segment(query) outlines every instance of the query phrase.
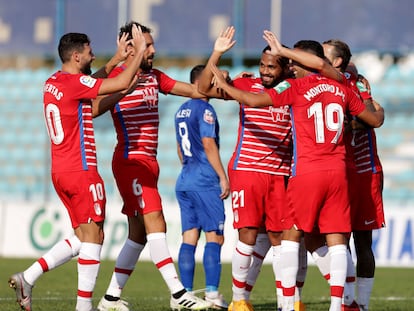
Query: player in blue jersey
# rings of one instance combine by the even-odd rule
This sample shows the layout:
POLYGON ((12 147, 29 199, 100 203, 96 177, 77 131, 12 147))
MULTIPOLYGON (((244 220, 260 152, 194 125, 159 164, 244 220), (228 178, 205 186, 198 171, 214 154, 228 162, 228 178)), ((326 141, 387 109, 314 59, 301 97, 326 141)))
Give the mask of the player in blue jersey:
MULTIPOLYGON (((202 99, 191 99, 182 104, 175 115, 175 123, 178 155, 182 164, 182 169, 176 183, 176 196, 181 210, 182 240, 178 260, 178 265, 181 279, 184 286, 188 291, 192 292, 195 266, 195 252, 201 231, 205 233, 206 241, 203 258, 203 263, 205 274, 206 288, 205 299, 213 303, 216 308, 227 309, 228 305, 218 291, 221 273, 221 247, 225 240, 223 236, 225 217, 223 200, 229 196, 229 183, 219 153, 219 126, 216 113, 212 105, 208 103, 208 98, 202 99)), ((197 84, 198 78, 205 66, 197 65, 190 71, 190 82, 197 84)))

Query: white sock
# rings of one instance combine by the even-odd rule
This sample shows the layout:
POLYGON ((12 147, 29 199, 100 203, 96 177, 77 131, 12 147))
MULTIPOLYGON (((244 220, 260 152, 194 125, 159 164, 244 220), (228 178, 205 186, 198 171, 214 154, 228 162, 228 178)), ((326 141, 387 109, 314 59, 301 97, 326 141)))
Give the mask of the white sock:
POLYGON ((329 311, 341 311, 342 305, 342 300, 347 268, 347 257, 346 253, 348 252, 346 245, 342 244, 331 246, 329 248, 329 252, 331 260, 330 269, 330 281, 331 299, 331 303, 329 311))
POLYGON ((102 245, 94 243, 83 242, 80 249, 78 261, 78 291, 76 309, 78 311, 88 311, 92 309, 92 298, 95 285, 99 270, 100 264, 100 254, 102 245))
POLYGON ((344 287, 343 304, 347 305, 351 305, 352 303, 355 299, 355 278, 356 272, 354 262, 353 262, 351 253, 348 249, 347 254, 347 270, 345 286, 344 287))
POLYGON ((145 246, 141 244, 135 242, 129 239, 127 239, 120 252, 117 258, 113 274, 108 288, 105 294, 115 297, 121 297, 122 290, 127 282, 131 274, 134 270, 137 262, 141 253, 145 246))
POLYGON ((240 241, 238 241, 234 250, 232 260, 232 277, 233 281, 232 283, 233 297, 233 301, 237 301, 246 299, 245 293, 245 289, 246 281, 249 270, 252 255, 254 246, 246 244, 240 241))
POLYGON ((156 266, 161 274, 169 289, 172 294, 182 290, 184 287, 179 279, 171 256, 170 255, 166 238, 166 234, 163 232, 158 232, 156 233, 152 233, 147 235, 147 243, 149 247, 150 255, 153 262, 156 266))
POLYGON ((296 279, 295 302, 301 300, 302 292, 302 291, 306 277, 307 271, 307 251, 304 242, 304 238, 301 238, 300 244, 299 247, 299 255, 298 270, 296 278, 296 279))
POLYGON ((283 296, 283 292, 281 282, 282 284, 281 273, 282 275, 281 268, 281 245, 276 245, 278 246, 272 246, 273 252, 273 258, 272 265, 275 277, 276 294, 277 298, 277 309, 282 308, 283 296))
POLYGON ((296 280, 299 262, 299 243, 292 241, 282 240, 281 245, 281 266, 282 276, 283 298, 283 310, 294 310, 294 297, 296 285, 296 280))
POLYGON ((24 272, 24 278, 30 285, 34 285, 35 281, 44 273, 53 269, 70 260, 74 257, 78 255, 81 246, 81 242, 76 236, 72 236, 71 238, 60 241, 53 246, 50 250, 35 262, 27 269, 24 272))
POLYGON ((312 256, 318 268, 322 275, 328 282, 329 284, 330 274, 330 258, 329 251, 328 247, 325 245, 320 247, 313 252, 312 251, 312 256))
POLYGON ((246 280, 245 292, 246 300, 250 300, 250 294, 256 282, 262 266, 264 258, 269 250, 271 245, 267 233, 259 233, 256 239, 256 243, 254 246, 252 256, 251 263, 246 280))

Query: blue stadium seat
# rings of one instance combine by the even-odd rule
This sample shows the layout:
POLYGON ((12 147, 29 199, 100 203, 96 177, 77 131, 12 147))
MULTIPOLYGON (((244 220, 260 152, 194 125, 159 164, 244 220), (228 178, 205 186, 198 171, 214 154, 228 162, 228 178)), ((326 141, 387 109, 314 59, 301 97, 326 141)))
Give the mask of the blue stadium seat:
MULTIPOLYGON (((54 193, 50 178, 48 137, 44 126, 42 98, 42 87, 44 82, 56 69, 43 68, 36 70, 4 70, 0 75, 0 145, 0 195, 3 197, 10 194, 26 197, 40 196, 46 193, 54 193), (27 85, 27 79, 32 82, 27 85)), ((414 125, 414 90, 412 86, 414 82, 414 70, 402 72, 400 66, 391 66, 382 80, 372 85, 374 98, 379 98, 381 103, 386 109, 386 120, 382 128, 376 130, 381 159, 385 164, 384 168, 386 181, 384 191, 384 200, 414 201, 414 174, 409 170, 402 172, 390 169, 393 164, 412 160, 406 155, 398 156, 396 151, 404 144, 413 141, 414 125), (387 174, 387 165, 391 166, 387 174)), ((180 168, 176 152, 174 125, 174 113, 187 98, 170 95, 160 95, 160 121, 158 159, 161 169, 159 184, 160 194, 167 199, 175 199, 174 187, 180 168)), ((109 115, 96 119, 96 139, 99 170, 105 181, 108 196, 118 192, 112 176, 111 163, 113 148, 116 141, 112 124, 109 115)), ((235 147, 237 137, 238 115, 239 108, 237 103, 218 100, 210 100, 219 116, 221 142, 220 151, 225 167, 235 147)), ((189 81, 191 66, 184 68, 175 67, 165 69, 165 73, 178 80, 189 81)), ((232 76, 246 70, 258 74, 258 68, 228 67, 232 76)))
POLYGON ((390 66, 389 66, 386 71, 383 77, 383 80, 388 82, 389 81, 397 81, 401 79, 401 75, 400 71, 399 66, 398 66, 394 64, 390 66))

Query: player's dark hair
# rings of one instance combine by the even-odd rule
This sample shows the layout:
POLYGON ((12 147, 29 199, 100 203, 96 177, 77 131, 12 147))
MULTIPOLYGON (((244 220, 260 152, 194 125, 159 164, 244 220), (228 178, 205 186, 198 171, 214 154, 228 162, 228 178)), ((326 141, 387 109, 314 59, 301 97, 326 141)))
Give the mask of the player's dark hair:
POLYGON ((68 62, 70 60, 72 52, 75 51, 82 52, 85 44, 90 44, 90 40, 88 36, 86 34, 80 33, 68 33, 64 35, 63 35, 60 40, 59 42, 58 49, 59 56, 62 62, 63 63, 68 62))
POLYGON ((197 65, 193 67, 190 73, 190 82, 193 83, 198 79, 205 67, 205 65, 197 65))
MULTIPOLYGON (((289 63, 289 59, 285 57, 281 56, 277 56, 277 62, 281 68, 285 68, 287 67, 289 63)), ((271 47, 268 45, 262 50, 262 54, 267 53, 265 52, 271 51, 271 47)), ((283 45, 282 46, 287 48, 287 46, 283 45)))
POLYGON ((303 50, 310 53, 315 55, 321 58, 325 59, 325 57, 323 47, 318 41, 312 40, 300 40, 294 44, 294 48, 299 48, 297 49, 303 50))
POLYGON ((132 38, 132 29, 133 25, 137 25, 136 26, 141 28, 142 33, 151 33, 152 31, 150 28, 143 25, 137 22, 132 21, 128 23, 127 23, 123 26, 120 29, 119 34, 119 38, 121 37, 123 33, 128 33, 128 37, 127 40, 131 40, 132 38))
POLYGON ((324 41, 323 44, 331 45, 334 49, 335 57, 339 57, 342 58, 342 62, 340 68, 341 72, 345 72, 348 65, 352 56, 352 54, 348 45, 344 42, 338 39, 329 39, 331 40, 324 41))

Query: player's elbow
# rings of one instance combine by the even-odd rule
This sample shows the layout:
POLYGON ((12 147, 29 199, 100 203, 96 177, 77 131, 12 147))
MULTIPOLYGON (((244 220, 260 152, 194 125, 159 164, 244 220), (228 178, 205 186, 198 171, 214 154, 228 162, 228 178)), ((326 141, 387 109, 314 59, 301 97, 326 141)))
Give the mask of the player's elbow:
POLYGON ((204 95, 207 96, 209 92, 208 93, 208 89, 199 85, 197 89, 199 93, 204 95))
POLYGON ((384 122, 384 117, 383 113, 382 115, 377 114, 373 120, 371 121, 369 125, 375 128, 378 128, 382 126, 384 122))
POLYGON ((198 92, 204 95, 208 95, 208 94, 211 89, 211 85, 210 85, 207 83, 203 83, 199 82, 197 85, 197 88, 198 92))
POLYGON ((118 86, 119 91, 123 91, 128 89, 130 85, 131 81, 132 82, 131 80, 130 80, 125 79, 121 80, 118 86))
POLYGON ((365 110, 357 116, 357 117, 363 121, 368 125, 374 128, 377 128, 381 126, 384 122, 384 111, 383 109, 379 111, 373 112, 369 111, 366 107, 365 110))
POLYGON ((377 128, 382 126, 384 122, 385 116, 384 111, 381 106, 381 109, 375 112, 375 114, 377 118, 376 118, 377 120, 375 128, 376 126, 377 128))
POLYGON ((384 117, 383 117, 379 119, 375 126, 377 128, 381 127, 383 125, 384 121, 384 117))

